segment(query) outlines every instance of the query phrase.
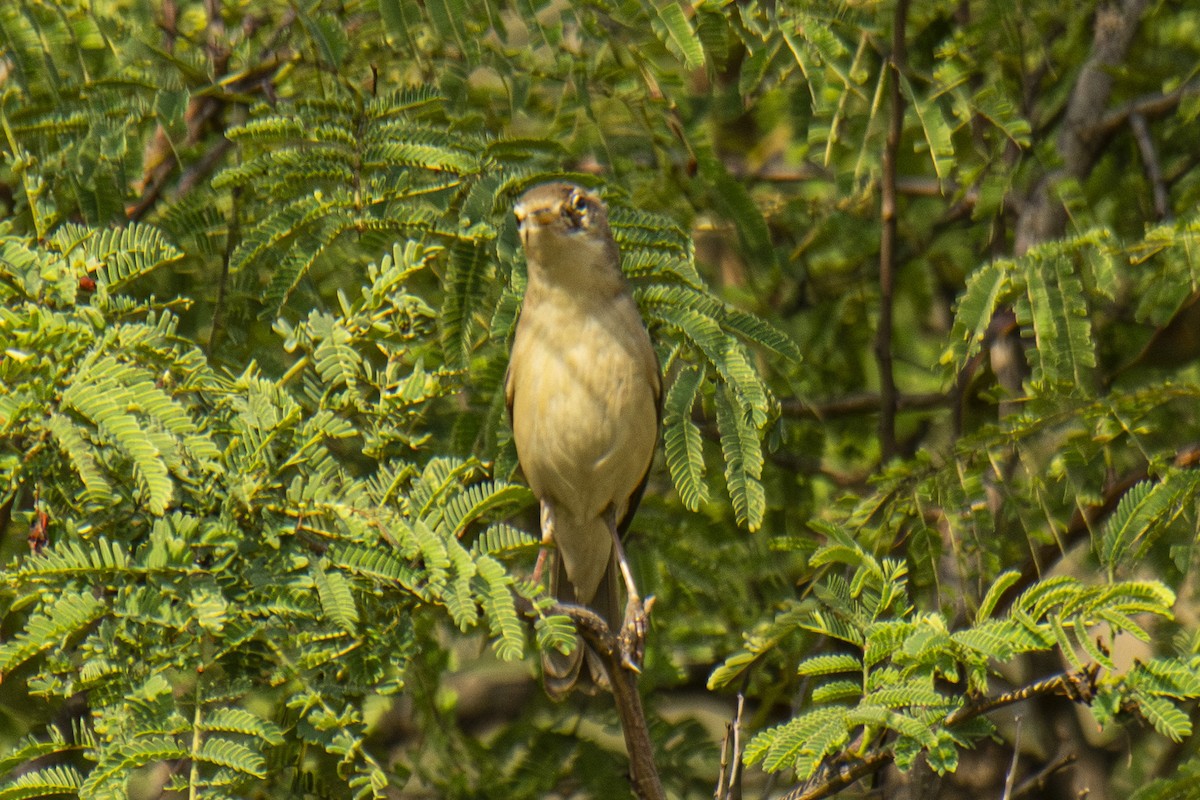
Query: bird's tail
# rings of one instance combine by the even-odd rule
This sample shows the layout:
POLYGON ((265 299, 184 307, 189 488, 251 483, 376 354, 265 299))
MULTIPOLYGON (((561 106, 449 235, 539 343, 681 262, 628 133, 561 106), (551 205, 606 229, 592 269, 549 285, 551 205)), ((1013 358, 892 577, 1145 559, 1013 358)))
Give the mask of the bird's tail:
MULTIPOLYGON (((592 696, 600 690, 611 691, 611 685, 602 658, 577 634, 575 648, 567 655, 554 650, 544 651, 542 657, 545 690, 552 700, 561 701, 576 689, 592 696)), ((619 602, 619 570, 614 552, 602 577, 595 597, 582 604, 576 597, 574 587, 567 577, 562 558, 556 555, 549 591, 561 602, 585 605, 604 619, 615 635, 623 623, 619 602)))

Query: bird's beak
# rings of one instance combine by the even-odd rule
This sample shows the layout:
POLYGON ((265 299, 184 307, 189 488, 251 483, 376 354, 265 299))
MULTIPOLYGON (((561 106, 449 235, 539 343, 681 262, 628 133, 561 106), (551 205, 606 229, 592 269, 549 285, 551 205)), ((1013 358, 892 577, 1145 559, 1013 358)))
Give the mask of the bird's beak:
POLYGON ((549 224, 555 219, 556 215, 555 209, 548 207, 541 207, 531 208, 527 207, 523 204, 519 204, 514 207, 514 214, 517 218, 519 227, 525 228, 528 222, 531 222, 534 227, 541 227, 549 224))

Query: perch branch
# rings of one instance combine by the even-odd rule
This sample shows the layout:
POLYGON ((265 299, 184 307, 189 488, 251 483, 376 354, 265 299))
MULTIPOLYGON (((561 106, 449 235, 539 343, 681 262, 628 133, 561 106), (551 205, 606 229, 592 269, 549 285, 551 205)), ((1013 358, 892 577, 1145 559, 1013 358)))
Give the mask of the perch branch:
MULTIPOLYGON (((635 642, 631 637, 614 634, 603 618, 590 609, 577 605, 560 603, 549 606, 548 612, 569 617, 584 640, 601 658, 608 674, 627 749, 630 765, 630 781, 635 794, 639 800, 665 800, 666 796, 659 777, 644 711, 637 687, 637 673, 623 665, 623 659, 632 661, 635 642)), ((514 592, 514 599, 519 610, 527 616, 534 614, 530 601, 514 592)), ((653 599, 649 598, 643 605, 643 610, 647 615, 653 599)))

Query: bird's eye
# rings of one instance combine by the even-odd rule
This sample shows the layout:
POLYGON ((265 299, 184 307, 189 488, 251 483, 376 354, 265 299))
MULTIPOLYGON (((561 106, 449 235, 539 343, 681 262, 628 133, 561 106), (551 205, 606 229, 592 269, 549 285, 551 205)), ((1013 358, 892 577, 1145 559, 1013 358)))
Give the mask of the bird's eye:
POLYGON ((587 210, 588 206, 587 198, 582 193, 573 193, 570 198, 569 201, 571 208, 576 212, 582 214, 587 210))

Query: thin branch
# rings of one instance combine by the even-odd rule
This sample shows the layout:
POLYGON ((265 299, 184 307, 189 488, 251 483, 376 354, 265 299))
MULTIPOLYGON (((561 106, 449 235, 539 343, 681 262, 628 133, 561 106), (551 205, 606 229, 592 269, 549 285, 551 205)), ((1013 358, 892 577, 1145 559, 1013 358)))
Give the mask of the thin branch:
MULTIPOLYGON (((1024 701, 1037 696, 1060 695, 1077 702, 1087 702, 1094 694, 1100 665, 1092 664, 1080 670, 1064 673, 1013 691, 960 708, 946 717, 941 724, 941 728, 951 728, 1002 707, 1024 701)), ((832 795, 886 766, 894 760, 894 753, 888 746, 871 752, 852 763, 840 765, 818 783, 809 782, 797 787, 784 796, 781 800, 818 800, 832 795)))
POLYGON ((1096 681, 1101 666, 1097 663, 1092 663, 1082 669, 1063 673, 1012 691, 962 707, 947 716, 942 722, 942 726, 948 728, 953 727, 1003 707, 1024 701, 1038 696, 1059 695, 1077 702, 1089 702, 1095 693, 1096 681))
POLYGON ((890 72, 889 86, 891 115, 882 161, 880 267, 880 308, 874 348, 879 370, 881 387, 879 427, 882 461, 886 462, 896 455, 895 419, 897 408, 897 394, 892 356, 893 310, 896 258, 897 221, 896 160, 902 134, 905 107, 900 82, 906 59, 905 40, 909 0, 898 0, 894 18, 891 56, 887 68, 890 72))
POLYGON ((780 800, 819 800, 830 796, 855 783, 859 780, 878 771, 894 760, 894 753, 890 750, 876 750, 854 763, 841 766, 836 773, 817 786, 802 785, 783 796, 780 800))

